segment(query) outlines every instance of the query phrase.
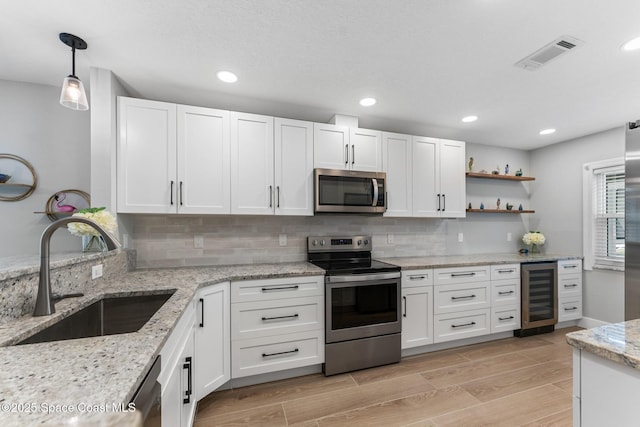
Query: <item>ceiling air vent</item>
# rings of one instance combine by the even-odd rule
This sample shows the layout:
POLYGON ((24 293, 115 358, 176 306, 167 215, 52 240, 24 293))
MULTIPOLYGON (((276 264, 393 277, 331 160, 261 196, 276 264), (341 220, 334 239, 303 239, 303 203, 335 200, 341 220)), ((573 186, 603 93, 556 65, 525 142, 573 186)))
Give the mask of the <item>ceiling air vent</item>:
POLYGON ((574 37, 568 36, 562 36, 516 63, 515 66, 532 71, 536 70, 547 63, 561 55, 569 52, 577 47, 581 46, 584 42, 574 37))

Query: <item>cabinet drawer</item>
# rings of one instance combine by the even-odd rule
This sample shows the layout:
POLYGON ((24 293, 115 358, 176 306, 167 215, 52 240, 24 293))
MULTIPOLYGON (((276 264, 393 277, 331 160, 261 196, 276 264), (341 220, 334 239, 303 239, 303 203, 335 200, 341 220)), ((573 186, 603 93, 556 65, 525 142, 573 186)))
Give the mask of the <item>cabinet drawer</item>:
POLYGON ((520 264, 502 264, 500 265, 491 265, 491 280, 520 279, 520 264))
POLYGON ((582 269, 582 260, 560 260, 557 262, 558 270, 558 275, 571 274, 575 274, 580 273, 581 275, 582 269))
POLYGON ((440 314, 434 316, 434 342, 436 343, 483 335, 490 333, 490 309, 484 309, 480 310, 475 310, 463 313, 440 314))
POLYGON ((323 363, 324 359, 324 330, 313 331, 259 338, 255 339, 232 341, 232 378, 236 378, 323 363))
POLYGON ((567 297, 559 299, 558 306, 558 322, 570 320, 579 319, 582 317, 582 297, 580 296, 578 297, 567 297))
POLYGON ((455 284, 438 286, 434 287, 434 313, 439 314, 490 307, 490 282, 483 282, 475 284, 455 284))
POLYGON ((582 295, 582 276, 573 274, 571 275, 567 275, 559 276, 558 281, 558 298, 569 297, 574 297, 582 295))
POLYGON ((494 281, 491 282, 491 306, 520 305, 520 288, 521 286, 519 277, 517 279, 494 281))
POLYGON ((433 285, 433 269, 425 269, 423 270, 403 270, 401 277, 401 284, 402 288, 407 288, 412 287, 433 285))
POLYGON ((443 285, 457 283, 466 283, 490 280, 490 266, 475 266, 450 268, 434 269, 434 285, 443 285))
POLYGON ((307 297, 305 298, 293 298, 278 300, 248 302, 232 304, 231 310, 232 322, 232 340, 244 339, 321 329, 324 327, 324 299, 320 297, 307 297))
POLYGON ((492 307, 491 312, 491 333, 495 333, 514 330, 521 328, 521 321, 519 305, 517 306, 512 306, 492 307))
POLYGON ((287 298, 311 296, 324 296, 324 276, 305 276, 303 277, 297 277, 257 280, 235 281, 231 282, 231 303, 266 300, 271 300, 287 298))

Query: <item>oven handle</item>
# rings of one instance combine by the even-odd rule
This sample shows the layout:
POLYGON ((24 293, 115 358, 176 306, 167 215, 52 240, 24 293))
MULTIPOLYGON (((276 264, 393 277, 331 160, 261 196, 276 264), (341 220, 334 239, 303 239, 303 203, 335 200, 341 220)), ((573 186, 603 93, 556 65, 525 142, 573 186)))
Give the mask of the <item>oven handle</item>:
POLYGON ((378 179, 372 178, 373 190, 373 201, 372 206, 377 206, 378 200, 379 192, 377 180, 378 179))
POLYGON ((326 276, 326 283, 337 283, 360 282, 378 280, 393 279, 400 278, 400 272, 390 272, 388 273, 382 273, 359 275, 356 274, 352 275, 326 276))

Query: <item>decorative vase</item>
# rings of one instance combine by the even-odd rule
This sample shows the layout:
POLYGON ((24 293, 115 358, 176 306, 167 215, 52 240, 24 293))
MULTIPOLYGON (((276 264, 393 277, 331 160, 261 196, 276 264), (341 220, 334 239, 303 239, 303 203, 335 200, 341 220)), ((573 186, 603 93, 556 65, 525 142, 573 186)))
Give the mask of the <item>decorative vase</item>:
POLYGON ((103 252, 107 250, 106 242, 104 240, 101 236, 83 235, 82 238, 82 252, 103 252))
POLYGON ((532 254, 540 254, 541 252, 541 250, 540 245, 532 244, 530 246, 529 253, 532 254))

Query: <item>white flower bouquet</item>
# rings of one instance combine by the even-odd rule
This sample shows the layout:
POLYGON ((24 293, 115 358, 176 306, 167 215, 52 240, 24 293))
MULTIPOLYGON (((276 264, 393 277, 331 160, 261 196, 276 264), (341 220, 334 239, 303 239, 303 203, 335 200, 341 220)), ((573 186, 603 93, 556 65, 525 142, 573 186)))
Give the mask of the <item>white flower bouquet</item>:
MULTIPOLYGON (((105 210, 105 206, 98 208, 90 208, 79 210, 71 216, 76 217, 83 217, 92 220, 102 227, 105 230, 112 234, 117 231, 117 223, 114 216, 109 212, 105 210)), ((100 233, 94 228, 87 224, 76 222, 74 223, 69 223, 67 227, 71 234, 79 236, 100 236, 100 233)))
POLYGON ((531 247, 531 252, 538 252, 538 248, 544 244, 546 240, 545 236, 541 233, 537 231, 531 231, 523 236, 522 240, 524 244, 531 247))

